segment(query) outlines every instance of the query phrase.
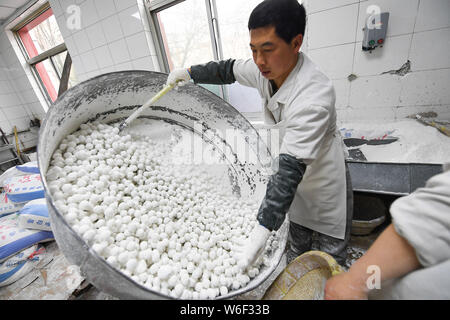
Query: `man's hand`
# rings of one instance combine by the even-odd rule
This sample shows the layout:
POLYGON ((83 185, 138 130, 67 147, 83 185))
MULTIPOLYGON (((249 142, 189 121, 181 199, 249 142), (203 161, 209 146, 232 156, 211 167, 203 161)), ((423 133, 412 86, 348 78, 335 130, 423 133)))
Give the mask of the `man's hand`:
POLYGON ((351 272, 345 272, 332 277, 326 282, 324 296, 325 300, 368 300, 368 290, 366 285, 362 278, 352 274, 351 272))
POLYGON ((171 72, 168 76, 166 84, 169 85, 173 85, 178 84, 176 85, 181 86, 187 84, 191 79, 190 73, 189 73, 188 69, 184 68, 179 68, 181 69, 176 69, 171 72))
POLYGON ((247 239, 243 241, 238 243, 234 248, 237 264, 242 270, 246 269, 254 263, 263 252, 267 241, 271 233, 271 231, 258 223, 257 224, 250 235, 247 239))

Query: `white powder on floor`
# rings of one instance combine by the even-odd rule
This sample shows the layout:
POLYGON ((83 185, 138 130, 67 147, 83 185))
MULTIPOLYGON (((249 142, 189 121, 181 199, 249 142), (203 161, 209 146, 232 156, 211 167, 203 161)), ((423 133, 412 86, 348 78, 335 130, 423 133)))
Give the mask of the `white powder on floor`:
POLYGON ((406 119, 401 121, 377 123, 369 122, 360 122, 344 123, 340 125, 341 131, 344 137, 347 133, 348 137, 371 139, 377 139, 388 136, 399 138, 399 141, 384 145, 362 145, 354 148, 359 148, 367 159, 367 161, 374 162, 416 163, 442 164, 450 159, 450 138, 443 134, 433 127, 424 125, 415 120, 406 119))

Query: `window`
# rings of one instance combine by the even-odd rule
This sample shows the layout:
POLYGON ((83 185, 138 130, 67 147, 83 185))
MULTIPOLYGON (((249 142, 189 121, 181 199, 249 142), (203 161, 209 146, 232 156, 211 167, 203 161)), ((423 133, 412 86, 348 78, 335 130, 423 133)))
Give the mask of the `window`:
MULTIPOLYGON (((14 28, 15 33, 24 52, 28 63, 38 79, 48 98, 53 102, 57 99, 63 74, 64 66, 68 53, 62 36, 51 8, 46 4, 14 28)), ((76 75, 71 65, 68 87, 70 87, 77 83, 76 75)), ((72 60, 68 59, 69 63, 72 60)))
MULTIPOLYGON (((157 50, 160 56, 160 63, 168 73, 176 68, 188 67, 194 64, 204 63, 213 60, 219 60, 231 58, 238 59, 244 59, 251 58, 251 51, 249 47, 250 39, 247 24, 252 9, 263 0, 151 0, 148 6, 153 26, 152 30, 157 30, 154 35, 158 42, 157 50)), ((227 101, 249 118, 258 119, 262 106, 260 97, 256 89, 245 87, 237 83, 224 86, 202 85, 227 101), (253 116, 256 112, 258 116, 253 116)))

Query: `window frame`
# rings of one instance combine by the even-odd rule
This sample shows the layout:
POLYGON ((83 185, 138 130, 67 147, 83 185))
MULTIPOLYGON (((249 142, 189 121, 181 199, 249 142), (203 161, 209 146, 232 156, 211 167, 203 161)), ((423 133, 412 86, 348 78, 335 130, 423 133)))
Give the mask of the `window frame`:
POLYGON ((55 88, 51 82, 47 70, 43 69, 47 79, 42 79, 41 75, 38 70, 38 64, 47 60, 48 60, 60 82, 60 88, 61 86, 62 76, 54 64, 53 58, 58 55, 65 52, 69 55, 68 50, 64 42, 30 58, 30 51, 34 51, 31 47, 32 43, 24 43, 23 36, 28 37, 30 36, 24 31, 22 32, 23 28, 30 25, 36 26, 44 21, 54 15, 53 11, 49 3, 47 2, 33 11, 20 22, 11 29, 12 33, 22 53, 24 58, 49 105, 52 105, 58 97, 60 92, 59 88, 55 88), (48 82, 51 86, 49 91, 48 82))
MULTIPOLYGON (((147 17, 150 25, 150 29, 155 43, 155 47, 158 58, 158 61, 161 67, 161 71, 166 73, 170 72, 166 50, 167 50, 158 20, 158 13, 162 11, 185 1, 187 0, 145 0, 144 4, 146 8, 147 17)), ((205 0, 207 12, 209 29, 213 54, 215 60, 223 60, 222 38, 220 33, 219 20, 217 9, 216 0, 205 0)), ((241 112, 245 117, 253 122, 258 122, 262 121, 262 110, 258 111, 250 112, 241 112)), ((226 101, 229 102, 228 89, 225 85, 220 86, 221 97, 226 101)))

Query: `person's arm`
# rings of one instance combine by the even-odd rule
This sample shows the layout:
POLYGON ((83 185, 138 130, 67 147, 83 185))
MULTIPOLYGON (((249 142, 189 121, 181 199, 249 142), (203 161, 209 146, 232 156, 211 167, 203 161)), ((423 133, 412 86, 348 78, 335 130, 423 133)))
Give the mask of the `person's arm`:
POLYGON ((295 195, 298 186, 302 180, 306 169, 306 164, 302 161, 288 154, 280 154, 277 160, 278 170, 270 177, 268 182, 265 196, 261 204, 257 215, 257 219, 259 223, 270 231, 277 230, 280 228, 290 207, 295 195))
POLYGON ((271 176, 267 185, 266 193, 258 212, 257 217, 258 222, 248 238, 243 243, 238 243, 234 250, 238 266, 243 269, 246 269, 256 261, 263 251, 272 230, 278 230, 284 221, 287 212, 294 198, 298 186, 302 179, 307 166, 300 160, 288 154, 280 154, 277 160, 278 170, 271 176))
POLYGON ((369 290, 366 282, 373 273, 368 271, 368 266, 375 266, 379 268, 380 272, 380 282, 398 278, 411 272, 421 267, 414 249, 407 241, 396 232, 393 224, 391 224, 380 235, 365 254, 352 265, 348 272, 340 274, 330 278, 326 283, 325 292, 325 299, 367 299, 369 290))
POLYGON ((227 59, 229 60, 215 61, 211 61, 207 63, 203 64, 194 65, 189 68, 189 72, 192 79, 194 83, 213 84, 219 85, 226 84, 233 84, 236 80, 233 71, 234 59, 227 59))
POLYGON ((233 71, 234 59, 227 59, 229 60, 213 61, 203 64, 194 65, 189 68, 181 68, 173 70, 169 75, 167 81, 167 85, 178 83, 178 85, 183 85, 192 80, 196 83, 221 85, 226 84, 233 84, 236 80, 233 71))

